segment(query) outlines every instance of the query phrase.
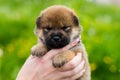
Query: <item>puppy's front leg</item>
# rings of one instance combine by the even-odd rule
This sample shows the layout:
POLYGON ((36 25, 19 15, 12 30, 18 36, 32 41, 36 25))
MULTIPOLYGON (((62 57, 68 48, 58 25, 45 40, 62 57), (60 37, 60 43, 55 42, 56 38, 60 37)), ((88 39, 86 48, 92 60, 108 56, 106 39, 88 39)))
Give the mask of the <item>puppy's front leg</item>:
POLYGON ((32 47, 31 52, 32 55, 35 56, 40 57, 38 56, 43 56, 47 51, 47 50, 46 46, 42 43, 40 43, 36 44, 36 45, 32 47))
POLYGON ((74 52, 70 50, 65 50, 67 51, 64 51, 60 53, 54 57, 52 62, 54 67, 56 68, 60 68, 61 67, 66 63, 72 59, 74 59, 72 58, 76 55, 75 52, 74 52))

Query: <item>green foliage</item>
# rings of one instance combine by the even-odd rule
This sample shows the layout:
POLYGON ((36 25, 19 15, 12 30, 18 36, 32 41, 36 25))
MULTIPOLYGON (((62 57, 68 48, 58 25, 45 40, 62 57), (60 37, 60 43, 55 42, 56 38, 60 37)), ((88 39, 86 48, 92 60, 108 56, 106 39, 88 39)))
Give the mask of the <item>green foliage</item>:
POLYGON ((49 6, 58 4, 65 5, 71 8, 73 8, 78 15, 80 19, 80 22, 83 27, 82 39, 86 47, 89 57, 89 59, 91 67, 92 76, 92 80, 119 80, 120 78, 120 61, 119 57, 120 57, 119 51, 120 45, 119 43, 120 39, 120 10, 117 6, 113 5, 108 5, 106 6, 97 4, 88 0, 69 0, 71 1, 63 0, 11 0, 13 1, 6 0, 2 0, 4 1, 0 1, 0 80, 15 80, 17 74, 19 70, 28 56, 30 55, 30 49, 33 45, 37 43, 37 40, 33 32, 35 24, 35 21, 40 12, 40 11, 49 6))

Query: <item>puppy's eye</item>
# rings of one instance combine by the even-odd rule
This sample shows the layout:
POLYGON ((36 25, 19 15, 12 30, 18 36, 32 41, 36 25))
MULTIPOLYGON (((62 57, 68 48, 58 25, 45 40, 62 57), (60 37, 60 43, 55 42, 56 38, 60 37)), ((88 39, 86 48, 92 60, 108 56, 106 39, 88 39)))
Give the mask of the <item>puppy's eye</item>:
POLYGON ((48 26, 49 27, 44 28, 44 31, 48 31, 52 29, 52 28, 48 26))
POLYGON ((67 31, 71 29, 70 26, 64 26, 60 29, 64 29, 63 30, 67 31))

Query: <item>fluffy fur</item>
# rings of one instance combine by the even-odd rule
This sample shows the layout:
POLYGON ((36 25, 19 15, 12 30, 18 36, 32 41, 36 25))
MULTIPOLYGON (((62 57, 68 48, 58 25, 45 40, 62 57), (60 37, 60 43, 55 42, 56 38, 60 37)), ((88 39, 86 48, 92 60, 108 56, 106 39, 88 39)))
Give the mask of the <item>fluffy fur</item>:
MULTIPOLYGON (((75 39, 75 38, 79 37, 81 30, 81 26, 79 25, 79 21, 77 16, 74 11, 64 6, 62 6, 56 5, 58 6, 53 6, 49 7, 41 12, 40 16, 37 18, 36 23, 36 27, 35 32, 38 37, 43 43, 39 43, 36 45, 32 47, 32 55, 35 56, 40 56, 44 55, 48 51, 52 49, 59 48, 61 48, 65 46, 75 39)), ((85 48, 80 40, 80 43, 74 47, 69 50, 64 51, 54 57, 52 62, 54 67, 56 68, 60 68, 61 67, 66 63, 72 59, 78 52, 82 53, 82 56, 85 61, 85 65, 86 71, 84 75, 77 80, 90 80, 90 71, 88 59, 87 54, 85 48)))

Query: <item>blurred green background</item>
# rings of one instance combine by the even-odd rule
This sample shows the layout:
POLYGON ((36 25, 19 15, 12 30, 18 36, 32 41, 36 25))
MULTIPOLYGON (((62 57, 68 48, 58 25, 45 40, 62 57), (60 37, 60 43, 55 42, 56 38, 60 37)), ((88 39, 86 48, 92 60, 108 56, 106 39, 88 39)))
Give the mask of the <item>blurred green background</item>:
POLYGON ((0 80, 15 80, 17 74, 26 59, 30 54, 30 50, 33 45, 37 43, 37 39, 33 32, 35 25, 35 23, 36 19, 40 12, 42 10, 49 6, 57 4, 65 5, 75 10, 75 11, 78 15, 80 20, 80 22, 83 27, 82 39, 86 47, 87 52, 88 52, 92 75, 92 80, 120 80, 120 29, 120 6, 115 4, 102 4, 96 3, 96 0, 0 0, 0 80))

